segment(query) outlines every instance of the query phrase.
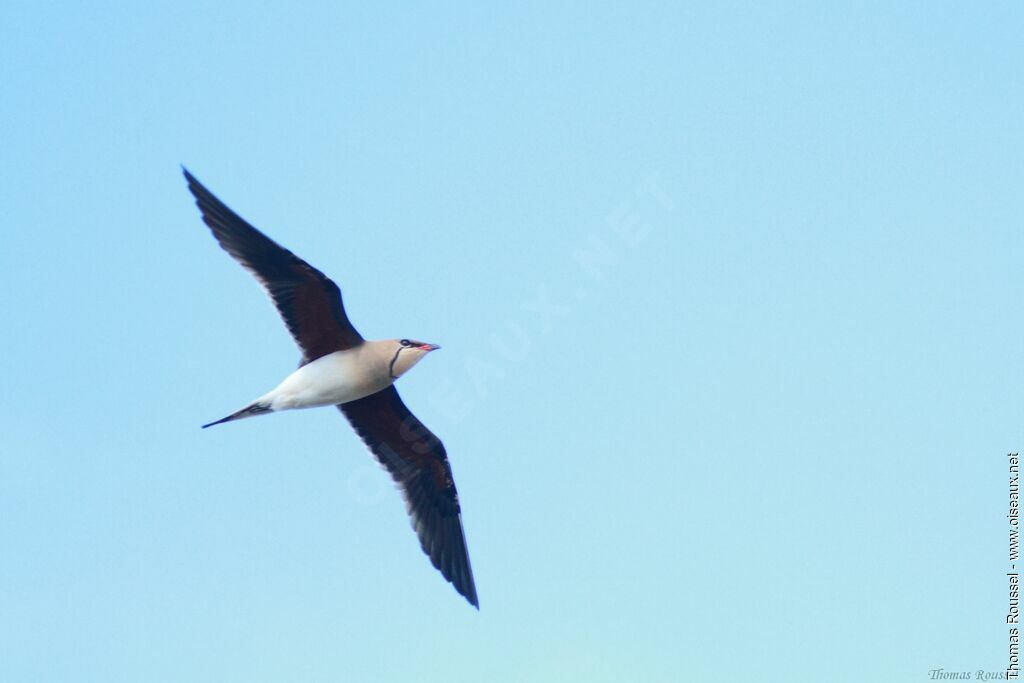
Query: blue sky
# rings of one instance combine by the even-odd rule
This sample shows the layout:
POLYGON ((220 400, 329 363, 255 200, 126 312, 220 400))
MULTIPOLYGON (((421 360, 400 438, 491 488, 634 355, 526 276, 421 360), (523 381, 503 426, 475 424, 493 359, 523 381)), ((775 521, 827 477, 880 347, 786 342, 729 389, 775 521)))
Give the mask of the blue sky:
POLYGON ((1022 440, 1021 200, 1021 8, 1014 3, 642 4, 363 7, 336 3, 7 3, 0 10, 0 227, 0 346, 0 679, 16 681, 323 681, 926 680, 928 670, 1001 670, 1007 663, 1007 454, 1022 440), (367 338, 411 336, 445 346, 399 382, 407 404, 445 441, 459 488, 482 611, 470 609, 421 555, 398 494, 335 410, 301 411, 201 431, 198 426, 240 407, 294 369, 300 355, 260 289, 209 237, 179 175, 182 162, 240 214, 337 280, 354 323, 367 338))

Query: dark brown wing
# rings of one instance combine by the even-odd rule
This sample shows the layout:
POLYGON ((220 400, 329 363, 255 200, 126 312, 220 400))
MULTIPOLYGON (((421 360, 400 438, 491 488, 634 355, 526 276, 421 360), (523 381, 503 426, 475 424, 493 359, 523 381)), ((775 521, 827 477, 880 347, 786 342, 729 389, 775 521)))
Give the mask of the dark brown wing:
POLYGON ((462 525, 459 501, 447 455, 441 441, 408 410, 393 386, 364 398, 337 406, 348 419, 358 434, 402 489, 413 527, 419 538, 422 548, 434 565, 473 606, 479 606, 462 525))
POLYGON ((228 208, 187 171, 183 169, 190 190, 195 197, 204 221, 210 228, 221 246, 256 277, 268 292, 292 335, 304 353, 304 362, 310 361, 333 352, 357 346, 364 340, 349 321, 344 310, 340 291, 333 281, 288 250, 275 243, 228 208))

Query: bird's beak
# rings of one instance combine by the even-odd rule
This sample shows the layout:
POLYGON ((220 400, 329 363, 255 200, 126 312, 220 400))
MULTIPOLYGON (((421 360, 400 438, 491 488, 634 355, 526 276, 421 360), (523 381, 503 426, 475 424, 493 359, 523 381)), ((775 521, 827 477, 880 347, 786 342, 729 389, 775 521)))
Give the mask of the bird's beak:
POLYGON ((418 348, 428 352, 437 350, 441 348, 439 345, 433 344, 424 344, 418 348))

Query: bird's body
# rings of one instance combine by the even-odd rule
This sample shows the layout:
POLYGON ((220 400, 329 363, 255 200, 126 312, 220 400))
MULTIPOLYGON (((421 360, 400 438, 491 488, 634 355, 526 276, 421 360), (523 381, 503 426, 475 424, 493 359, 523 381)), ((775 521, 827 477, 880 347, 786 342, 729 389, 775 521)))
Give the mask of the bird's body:
POLYGON ((304 364, 285 378, 280 384, 250 404, 265 407, 263 411, 240 416, 234 419, 270 412, 337 405, 357 400, 385 389, 422 358, 427 349, 401 348, 400 341, 390 340, 365 341, 353 348, 331 353, 304 364))
POLYGON ((387 341, 367 341, 357 347, 328 354, 301 366, 282 381, 277 387, 260 398, 257 402, 268 402, 272 411, 277 411, 335 405, 349 402, 377 392, 391 385, 396 380, 388 373, 388 364, 393 353, 387 341))
POLYGON ((237 412, 203 426, 207 427, 272 412, 336 405, 368 447, 401 488, 422 548, 445 578, 475 607, 478 601, 461 521, 461 510, 447 455, 441 441, 407 409, 392 384, 438 345, 405 339, 365 341, 348 320, 337 285, 323 274, 255 229, 221 202, 186 170, 185 177, 207 224, 222 247, 254 275, 265 288, 304 354, 300 367, 285 378, 279 385, 237 412))

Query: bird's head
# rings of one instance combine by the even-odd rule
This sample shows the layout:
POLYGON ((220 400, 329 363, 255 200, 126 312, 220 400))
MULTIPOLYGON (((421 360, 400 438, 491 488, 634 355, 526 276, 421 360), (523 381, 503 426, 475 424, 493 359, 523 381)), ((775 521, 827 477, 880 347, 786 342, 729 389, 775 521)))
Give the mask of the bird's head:
POLYGON ((429 353, 440 348, 440 346, 409 339, 391 340, 392 354, 389 369, 391 377, 396 379, 405 373, 429 353))

